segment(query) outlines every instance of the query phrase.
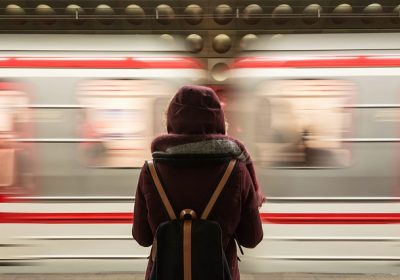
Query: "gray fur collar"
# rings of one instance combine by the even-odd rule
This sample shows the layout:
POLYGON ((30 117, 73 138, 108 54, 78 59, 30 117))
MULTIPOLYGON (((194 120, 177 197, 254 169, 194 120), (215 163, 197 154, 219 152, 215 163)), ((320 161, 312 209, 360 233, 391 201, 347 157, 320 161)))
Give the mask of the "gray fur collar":
POLYGON ((236 158, 241 161, 247 161, 246 153, 243 151, 241 149, 235 142, 228 139, 211 139, 197 142, 187 143, 169 147, 164 151, 157 153, 168 155, 183 155, 187 154, 194 155, 208 155, 219 154, 230 155, 236 158))

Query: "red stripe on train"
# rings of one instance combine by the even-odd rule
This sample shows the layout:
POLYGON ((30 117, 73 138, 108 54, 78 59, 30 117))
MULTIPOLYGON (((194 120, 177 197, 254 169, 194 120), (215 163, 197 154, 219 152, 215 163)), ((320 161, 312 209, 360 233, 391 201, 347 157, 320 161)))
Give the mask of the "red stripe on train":
POLYGON ((12 213, 10 212, 6 213, 2 212, 4 213, 0 213, 0 223, 30 223, 71 224, 101 224, 116 223, 120 224, 127 223, 132 223, 133 219, 133 213, 12 213))
POLYGON ((199 69, 203 68, 200 62, 194 59, 186 57, 0 57, 0 68, 88 68, 103 69, 101 68, 112 69, 136 69, 147 68, 151 69, 155 68, 162 69, 181 69, 192 68, 199 69))
MULTIPOLYGON (((262 213, 260 216, 263 223, 290 224, 395 224, 400 223, 400 213, 262 213)), ((0 213, 0 223, 32 223, 61 224, 106 224, 113 223, 122 224, 133 223, 133 213, 9 213, 3 213, 0 213)))
POLYGON ((293 224, 389 224, 400 223, 400 213, 262 213, 260 215, 263 223, 293 224))
POLYGON ((274 56, 252 57, 244 57, 236 59, 230 68, 306 68, 346 68, 351 67, 355 68, 360 67, 400 67, 400 56, 396 55, 353 55, 349 56, 343 55, 345 56, 274 56))

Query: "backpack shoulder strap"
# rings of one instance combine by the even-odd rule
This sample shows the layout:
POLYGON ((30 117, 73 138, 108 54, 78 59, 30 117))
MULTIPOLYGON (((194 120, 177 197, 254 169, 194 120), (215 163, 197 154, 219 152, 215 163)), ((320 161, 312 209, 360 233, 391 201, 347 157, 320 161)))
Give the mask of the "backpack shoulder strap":
POLYGON ((148 166, 157 190, 160 196, 165 208, 166 209, 170 219, 172 220, 176 220, 177 218, 175 213, 168 198, 162 185, 156 170, 153 160, 150 160, 146 162, 148 166))
POLYGON ((210 199, 208 203, 201 216, 201 219, 207 219, 213 207, 217 200, 232 172, 234 167, 235 167, 237 160, 235 159, 230 160, 230 161, 226 170, 210 199))

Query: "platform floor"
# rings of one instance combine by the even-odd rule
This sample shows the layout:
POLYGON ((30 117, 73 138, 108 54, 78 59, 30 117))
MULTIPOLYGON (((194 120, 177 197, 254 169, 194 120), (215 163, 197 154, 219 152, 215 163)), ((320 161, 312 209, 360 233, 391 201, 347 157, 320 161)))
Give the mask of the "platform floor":
MULTIPOLYGON (((297 273, 271 273, 267 274, 241 274, 241 280, 400 280, 400 274, 393 275, 389 274, 329 274, 297 273)), ((90 280, 144 280, 144 274, 115 273, 111 274, 106 274, 100 273, 102 274, 0 274, 0 280, 74 280, 81 279, 90 280)))

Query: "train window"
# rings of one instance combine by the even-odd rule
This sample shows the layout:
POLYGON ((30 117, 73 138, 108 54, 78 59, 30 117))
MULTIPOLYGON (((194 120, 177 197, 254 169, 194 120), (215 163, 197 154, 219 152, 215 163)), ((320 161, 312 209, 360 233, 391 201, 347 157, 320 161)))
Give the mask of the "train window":
POLYGON ((13 149, 0 149, 0 188, 9 187, 10 187, 14 184, 15 170, 15 150, 13 149))
POLYGON ((149 145, 155 130, 160 130, 156 125, 153 112, 159 99, 166 95, 170 95, 170 87, 162 82, 150 80, 92 80, 80 84, 78 92, 80 103, 84 105, 81 131, 82 135, 81 150, 84 163, 93 167, 141 167, 145 159, 150 158, 149 145))
POLYGON ((333 80, 282 80, 278 81, 271 81, 261 84, 257 90, 257 95, 256 136, 257 156, 262 165, 271 167, 336 167, 347 166, 350 161, 350 149, 340 140, 351 130, 351 115, 345 107, 349 102, 354 93, 354 86, 347 81, 333 80))
POLYGON ((28 105, 29 101, 27 94, 21 90, 21 85, 12 82, 0 81, 0 193, 16 194, 21 193, 31 187, 31 173, 28 169, 32 168, 31 155, 29 144, 16 141, 21 138, 29 137, 29 125, 30 121, 28 105))

